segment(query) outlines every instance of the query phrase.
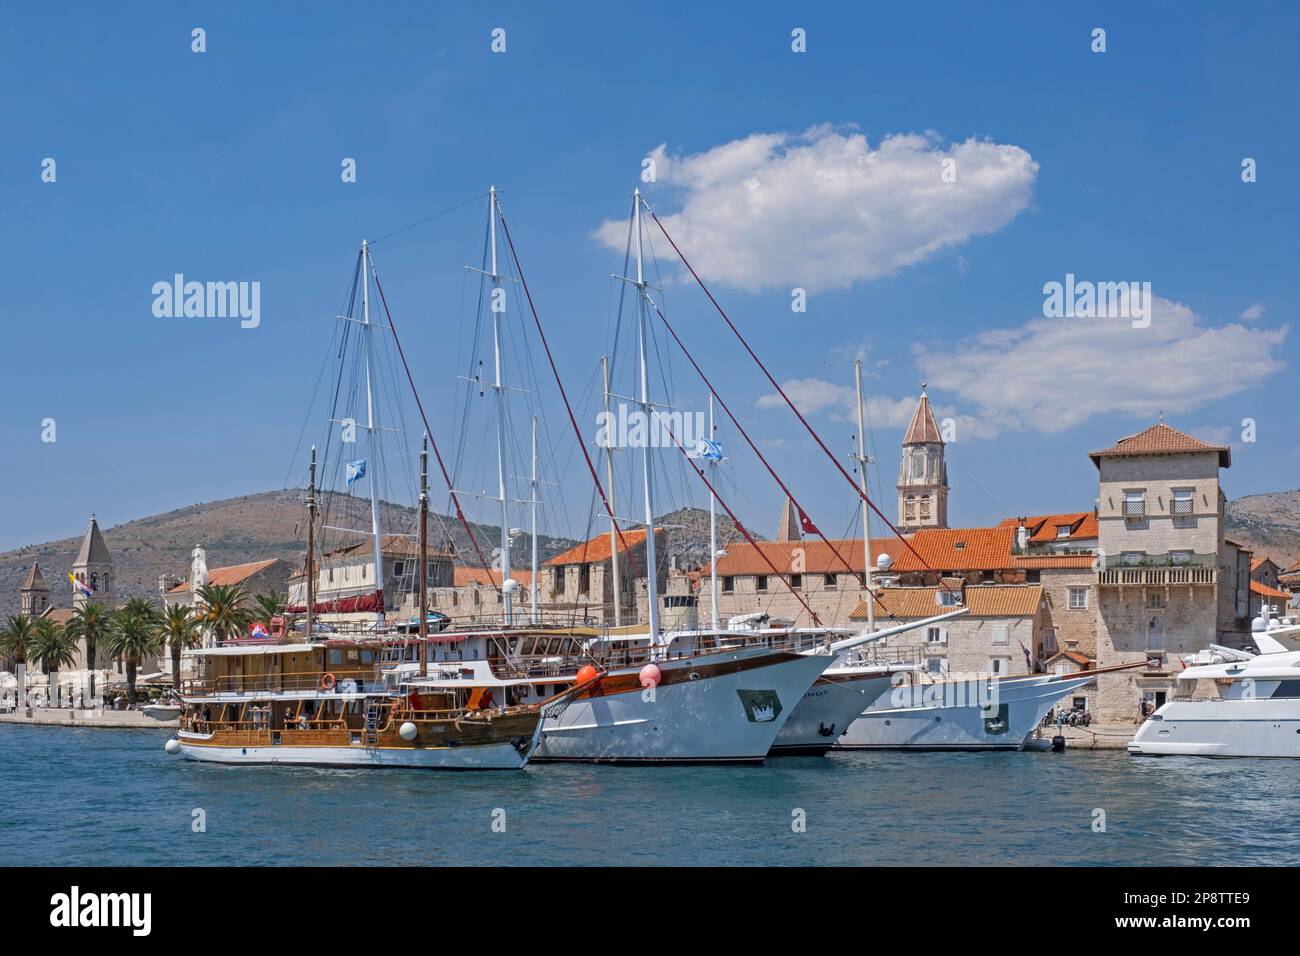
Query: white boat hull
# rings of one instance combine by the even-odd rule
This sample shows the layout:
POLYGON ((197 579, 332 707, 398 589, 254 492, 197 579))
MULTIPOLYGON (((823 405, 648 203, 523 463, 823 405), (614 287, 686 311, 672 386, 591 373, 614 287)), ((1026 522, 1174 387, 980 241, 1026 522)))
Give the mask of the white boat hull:
POLYGON ((330 747, 263 746, 249 747, 212 746, 201 743, 204 736, 183 732, 178 735, 181 754, 191 760, 232 765, 277 765, 370 768, 420 768, 446 770, 470 770, 521 769, 527 762, 527 751, 521 752, 509 743, 456 747, 424 748, 368 747, 364 746, 330 747))
POLYGON ((1035 675, 998 681, 996 707, 985 707, 970 694, 965 702, 945 704, 931 701, 936 684, 904 687, 890 690, 853 722, 835 749, 972 750, 1021 750, 1052 706, 1065 695, 1095 678, 1091 676, 1080 678, 1035 675))
POLYGON ((599 680, 594 694, 580 696, 546 716, 534 760, 624 763, 757 763, 763 760, 800 700, 832 659, 826 655, 775 654, 761 647, 657 662, 664 678, 653 694, 640 687, 636 670, 614 671, 599 680))
POLYGON ((865 673, 853 673, 851 669, 832 668, 825 672, 803 696, 777 737, 770 752, 771 756, 786 755, 825 755, 863 711, 890 689, 891 674, 877 670, 865 673))
POLYGON ((1165 704, 1149 719, 1142 724, 1127 749, 1134 755, 1180 755, 1218 757, 1300 758, 1300 699, 1271 700, 1171 701, 1165 704))

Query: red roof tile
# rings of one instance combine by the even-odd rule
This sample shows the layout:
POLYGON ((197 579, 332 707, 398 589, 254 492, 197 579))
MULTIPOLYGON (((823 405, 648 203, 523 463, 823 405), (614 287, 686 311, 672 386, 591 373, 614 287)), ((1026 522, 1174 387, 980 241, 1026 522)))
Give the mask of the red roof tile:
MULTIPOLYGON (((819 539, 800 541, 759 541, 757 547, 746 542, 727 545, 725 556, 718 559, 718 575, 761 575, 773 573, 764 555, 780 573, 849 573, 862 574, 864 566, 864 550, 862 539, 831 539, 832 548, 819 539)), ((872 539, 872 552, 874 556, 887 552, 893 559, 903 546, 897 538, 872 539)))
POLYGON ((1260 582, 1255 581, 1251 581, 1250 586, 1250 591, 1261 596, 1290 601, 1293 596, 1290 592, 1269 587, 1260 582))
MULTIPOLYGON (((546 561, 545 566, 552 567, 564 565, 587 563, 596 563, 608 560, 613 552, 609 532, 604 532, 546 561)), ((633 530, 623 530, 621 536, 617 538, 619 553, 644 542, 646 533, 644 528, 633 530)), ((663 528, 655 528, 657 534, 662 532, 663 528)))
POLYGON ((1209 444, 1175 429, 1164 423, 1160 422, 1143 431, 1119 440, 1113 447, 1090 453, 1090 457, 1099 468, 1101 458, 1140 455, 1157 455, 1199 453, 1217 453, 1221 467, 1229 467, 1231 463, 1230 449, 1226 446, 1209 444))
MULTIPOLYGON (((964 601, 972 617, 1031 617, 1038 611, 1042 598, 1042 588, 1037 585, 977 585, 964 588, 964 601)), ((875 614, 881 617, 891 616, 904 619, 930 617, 952 609, 939 604, 939 587, 894 587, 880 589, 875 602, 875 614)), ((867 607, 865 599, 850 614, 851 620, 863 620, 867 618, 867 607)))
MULTIPOLYGON (((230 586, 241 583, 253 575, 275 564, 278 559, 272 559, 263 561, 210 569, 209 574, 209 584, 221 586, 230 586)), ((186 593, 190 591, 190 583, 186 581, 172 587, 167 593, 172 594, 186 593)))

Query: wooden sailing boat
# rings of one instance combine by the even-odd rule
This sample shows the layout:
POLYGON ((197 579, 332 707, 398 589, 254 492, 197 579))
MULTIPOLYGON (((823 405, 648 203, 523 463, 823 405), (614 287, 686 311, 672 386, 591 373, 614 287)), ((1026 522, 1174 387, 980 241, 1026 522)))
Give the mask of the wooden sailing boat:
MULTIPOLYGON (((369 249, 363 242, 359 260, 362 288, 367 430, 371 436, 369 472, 375 621, 369 625, 337 623, 325 635, 317 632, 319 605, 316 591, 317 461, 313 446, 307 496, 306 594, 301 638, 290 625, 260 641, 234 640, 184 652, 196 666, 197 676, 183 685, 179 732, 166 749, 195 760, 231 764, 283 764, 360 767, 414 767, 444 769, 516 769, 525 766, 538 743, 544 706, 567 699, 568 688, 546 701, 513 701, 491 684, 464 680, 435 687, 426 678, 427 609, 427 434, 422 448, 418 569, 419 633, 413 638, 386 626, 375 434, 374 365, 369 290, 371 267, 369 249)), ((349 606, 361 611, 362 601, 349 606)))

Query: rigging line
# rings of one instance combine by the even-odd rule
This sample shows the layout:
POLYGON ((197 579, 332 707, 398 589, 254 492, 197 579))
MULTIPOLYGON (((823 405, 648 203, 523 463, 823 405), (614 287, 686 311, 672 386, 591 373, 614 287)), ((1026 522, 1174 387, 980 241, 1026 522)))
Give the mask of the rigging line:
MULTIPOLYGON (((390 327, 396 347, 418 408, 436 460, 443 478, 447 485, 457 516, 468 535, 481 564, 487 575, 489 583, 493 581, 492 572, 464 514, 459 498, 452 484, 437 443, 430 426, 424 408, 403 350, 375 267, 372 260, 371 267, 376 287, 390 327)), ((501 586, 493 585, 500 593, 501 586)))
MULTIPOLYGON (((733 333, 766 377, 827 457, 860 497, 880 518, 928 571, 936 572, 877 506, 864 492, 844 468, 769 371, 767 367, 757 355, 686 258, 653 210, 646 203, 646 208, 677 254, 733 333)), ((953 593, 952 588, 945 584, 940 577, 940 583, 944 590, 953 593)))
MULTIPOLYGON (((800 512, 801 518, 806 516, 806 512, 780 477, 726 402, 718 393, 709 379, 658 306, 651 302, 653 308, 672 337, 711 393, 777 484, 800 512)), ((823 533, 818 525, 814 525, 818 537, 827 545, 838 560, 851 575, 855 575, 849 562, 823 533)), ((863 580, 865 583, 866 573, 864 568, 863 580)))
POLYGON ((386 239, 451 213, 471 204, 479 202, 487 194, 480 194, 422 219, 409 224, 373 240, 369 240, 368 244, 372 247, 376 244, 386 239))
POLYGON ((735 526, 755 549, 775 575, 780 579, 810 615, 811 620, 816 627, 820 625, 820 619, 803 597, 799 590, 795 589, 786 575, 779 571, 747 530, 739 521, 724 499, 718 494, 713 485, 704 474, 703 469, 696 465, 665 421, 663 427, 678 449, 685 458, 693 471, 698 475, 710 492, 731 518, 735 526))
MULTIPOLYGON (((617 521, 584 441, 566 391, 561 379, 532 298, 530 289, 523 275, 522 268, 507 223, 498 203, 497 211, 516 269, 556 382, 559 389, 578 444, 600 497, 618 537, 622 550, 627 551, 628 545, 617 521)), ((652 527, 646 533, 653 533, 652 527)))

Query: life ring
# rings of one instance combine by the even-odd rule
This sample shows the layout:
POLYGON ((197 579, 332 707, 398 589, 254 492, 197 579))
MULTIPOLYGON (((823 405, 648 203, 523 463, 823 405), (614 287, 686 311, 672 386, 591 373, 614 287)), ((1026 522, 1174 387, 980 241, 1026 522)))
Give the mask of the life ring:
POLYGON ((321 691, 330 691, 334 689, 336 683, 336 679, 333 673, 328 672, 323 675, 320 684, 321 691))

